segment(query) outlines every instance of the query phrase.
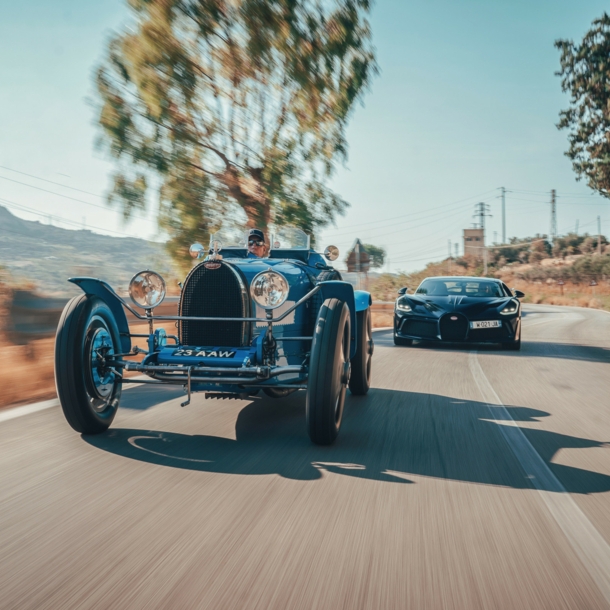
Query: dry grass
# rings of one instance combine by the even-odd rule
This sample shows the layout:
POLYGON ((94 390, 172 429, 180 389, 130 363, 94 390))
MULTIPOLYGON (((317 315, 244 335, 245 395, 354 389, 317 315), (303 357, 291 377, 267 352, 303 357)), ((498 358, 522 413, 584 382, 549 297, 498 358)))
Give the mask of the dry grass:
POLYGON ((0 407, 21 403, 48 399, 56 397, 54 379, 53 348, 54 339, 44 339, 32 342, 29 346, 20 346, 7 344, 6 338, 0 338, 4 347, 0 351, 0 387, 4 390, 0 394, 0 407))

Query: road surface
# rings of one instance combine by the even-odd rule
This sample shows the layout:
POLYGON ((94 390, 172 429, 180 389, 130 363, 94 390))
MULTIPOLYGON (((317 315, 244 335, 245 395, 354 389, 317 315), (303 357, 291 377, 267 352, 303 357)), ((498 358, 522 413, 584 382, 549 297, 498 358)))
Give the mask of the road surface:
POLYGON ((0 421, 0 608, 5 609, 334 609, 610 608, 610 315, 601 311, 527 305, 521 352, 506 352, 494 347, 393 347, 390 332, 376 332, 373 386, 367 398, 348 397, 340 438, 333 447, 314 447, 306 436, 302 394, 287 399, 207 400, 196 394, 190 407, 180 408, 181 390, 140 387, 125 391, 121 410, 108 434, 83 438, 69 428, 57 406, 0 421))

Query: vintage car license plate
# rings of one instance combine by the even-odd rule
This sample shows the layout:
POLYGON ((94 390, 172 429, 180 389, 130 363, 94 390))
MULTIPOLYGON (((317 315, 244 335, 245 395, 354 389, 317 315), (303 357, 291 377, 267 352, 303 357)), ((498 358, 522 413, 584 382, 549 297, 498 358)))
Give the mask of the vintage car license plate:
POLYGON ((215 350, 199 348, 181 348, 176 350, 171 354, 174 356, 200 357, 215 358, 233 358, 236 353, 235 351, 225 350, 215 350))
POLYGON ((502 326, 502 322, 499 320, 491 320, 489 321, 478 321, 470 322, 470 329, 474 329, 497 328, 502 326))

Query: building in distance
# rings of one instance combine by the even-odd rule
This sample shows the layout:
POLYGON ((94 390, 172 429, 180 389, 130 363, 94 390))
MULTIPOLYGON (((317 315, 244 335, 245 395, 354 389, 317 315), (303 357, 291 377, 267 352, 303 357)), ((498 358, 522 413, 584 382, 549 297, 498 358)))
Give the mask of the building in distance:
POLYGON ((484 233, 484 228, 473 228, 471 229, 464 229, 463 233, 464 249, 464 255, 471 255, 482 259, 485 244, 484 233))

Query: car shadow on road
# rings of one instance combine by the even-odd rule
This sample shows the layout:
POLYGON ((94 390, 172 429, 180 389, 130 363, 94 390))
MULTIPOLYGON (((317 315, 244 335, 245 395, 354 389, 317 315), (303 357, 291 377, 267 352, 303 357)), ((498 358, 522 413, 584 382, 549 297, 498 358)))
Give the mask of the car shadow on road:
MULTIPOLYGON (((329 447, 311 445, 305 430, 304 393, 300 392, 285 399, 255 398, 238 413, 234 439, 201 434, 187 434, 157 430, 112 428, 102 435, 82 437, 90 444, 102 450, 132 459, 168 467, 227 474, 252 475, 276 474, 287 478, 306 481, 320 479, 325 471, 357 478, 406 484, 412 483, 412 475, 521 489, 532 485, 499 431, 503 412, 480 402, 465 401, 445 396, 379 389, 372 389, 367 397, 348 397, 342 430, 335 444, 329 447)), ((603 442, 561 434, 533 427, 521 429, 546 463, 570 492, 582 494, 610 491, 610 475, 552 463, 553 459, 561 449, 588 449, 605 446, 603 442)), ((510 405, 507 410, 516 422, 535 423, 548 416, 548 412, 510 405)), ((569 461, 569 453, 563 452, 562 458, 569 461)), ((201 428, 205 429, 205 417, 201 418, 201 428)))

